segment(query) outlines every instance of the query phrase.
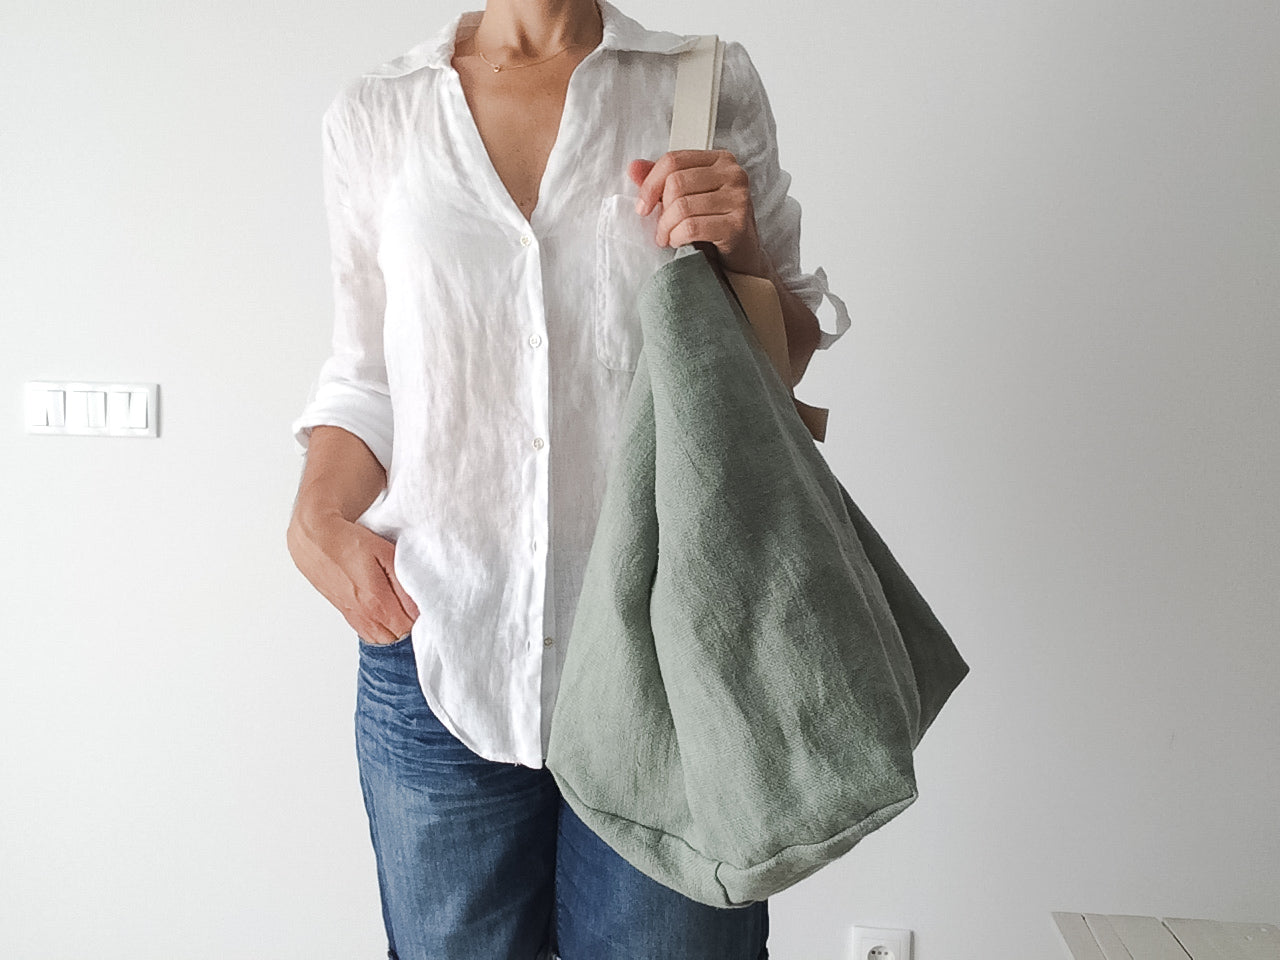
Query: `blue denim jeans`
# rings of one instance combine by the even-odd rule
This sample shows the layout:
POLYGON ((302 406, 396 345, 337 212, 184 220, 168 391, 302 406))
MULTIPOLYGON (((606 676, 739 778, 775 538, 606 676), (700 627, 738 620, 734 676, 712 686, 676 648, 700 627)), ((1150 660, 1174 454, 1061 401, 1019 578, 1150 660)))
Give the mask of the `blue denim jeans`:
POLYGON ((356 715, 356 740, 361 782, 376 859, 383 914, 391 960, 720 960, 766 960, 767 903, 725 910, 700 904, 652 880, 627 863, 585 825, 564 802, 549 771, 482 759, 457 740, 429 710, 419 687, 410 637, 385 646, 361 642, 356 715))

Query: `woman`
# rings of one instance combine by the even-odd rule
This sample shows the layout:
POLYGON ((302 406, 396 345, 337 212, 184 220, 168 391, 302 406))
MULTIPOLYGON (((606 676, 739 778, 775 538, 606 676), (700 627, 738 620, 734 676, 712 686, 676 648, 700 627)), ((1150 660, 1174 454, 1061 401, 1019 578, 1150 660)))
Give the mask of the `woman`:
POLYGON ((640 874, 592 834, 563 802, 542 760, 573 610, 599 510, 613 435, 642 343, 633 299, 639 284, 683 244, 714 242, 727 269, 772 279, 784 308, 795 381, 816 349, 832 343, 849 324, 839 301, 837 334, 821 332, 812 310, 826 293, 825 278, 798 269, 799 210, 777 161, 773 119, 758 75, 741 44, 727 43, 714 150, 666 152, 677 56, 687 38, 645 29, 604 0, 489 0, 483 12, 460 14, 433 39, 349 85, 325 113, 325 171, 335 283, 334 351, 294 432, 309 450, 288 538, 295 564, 357 631, 360 653, 356 727, 360 773, 375 851, 390 957, 402 960, 497 958, 752 960, 766 956, 767 905, 722 911, 693 902, 640 874))

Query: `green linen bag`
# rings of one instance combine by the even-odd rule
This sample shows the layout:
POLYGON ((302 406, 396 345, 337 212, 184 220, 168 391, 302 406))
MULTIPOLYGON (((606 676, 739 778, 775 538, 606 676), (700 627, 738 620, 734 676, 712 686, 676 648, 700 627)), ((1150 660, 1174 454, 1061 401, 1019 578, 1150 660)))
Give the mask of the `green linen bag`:
POLYGON ((949 636, 828 466, 719 268, 701 250, 672 259, 647 280, 638 297, 644 342, 628 397, 576 612, 552 723, 546 763, 571 809, 618 853, 646 875, 702 903, 725 908, 762 900, 810 875, 906 808, 917 796, 911 751, 968 669, 949 636))

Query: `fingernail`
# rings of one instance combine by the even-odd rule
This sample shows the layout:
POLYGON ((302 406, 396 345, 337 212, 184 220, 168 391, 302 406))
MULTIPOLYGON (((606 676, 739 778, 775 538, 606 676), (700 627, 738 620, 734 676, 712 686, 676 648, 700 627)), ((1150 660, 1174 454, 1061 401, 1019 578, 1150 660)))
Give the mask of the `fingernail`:
POLYGON ((644 203, 642 199, 638 198, 635 205, 635 209, 637 213, 643 215, 644 209, 644 203))

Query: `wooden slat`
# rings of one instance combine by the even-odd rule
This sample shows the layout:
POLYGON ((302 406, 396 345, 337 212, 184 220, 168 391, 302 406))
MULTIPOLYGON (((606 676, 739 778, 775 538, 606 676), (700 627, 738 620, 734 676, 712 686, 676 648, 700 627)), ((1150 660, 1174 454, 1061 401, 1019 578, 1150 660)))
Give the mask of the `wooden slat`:
POLYGON ((1233 923, 1205 920, 1166 918, 1164 924, 1178 940, 1193 960, 1280 960, 1280 927, 1264 924, 1233 923))
POLYGON ((1108 915, 1111 926, 1128 950, 1133 960, 1188 960, 1187 953, 1178 941, 1159 919, 1153 917, 1121 915, 1108 915))
POLYGON ((1099 946, 1106 960, 1133 960, 1132 954, 1128 950, 1118 934, 1111 925, 1109 915, 1085 914, 1085 919, 1099 946))
POLYGON ((1053 918, 1073 960, 1106 960, 1082 914, 1078 913, 1054 912, 1053 918))

